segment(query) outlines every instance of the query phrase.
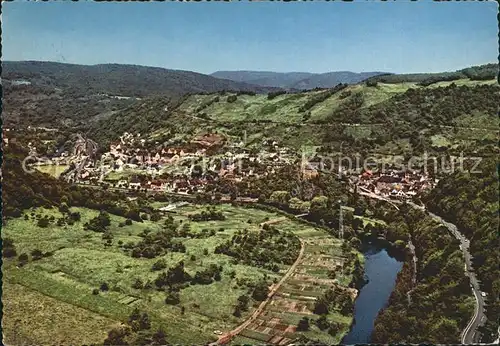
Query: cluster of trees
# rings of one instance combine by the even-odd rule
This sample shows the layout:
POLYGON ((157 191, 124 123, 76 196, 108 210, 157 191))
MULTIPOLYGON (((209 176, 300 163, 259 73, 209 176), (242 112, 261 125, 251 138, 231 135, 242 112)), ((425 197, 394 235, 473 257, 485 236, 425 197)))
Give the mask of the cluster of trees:
POLYGON ((107 337, 102 344, 106 345, 125 346, 131 345, 152 346, 163 346, 170 345, 166 339, 166 333, 160 328, 153 332, 149 315, 145 312, 141 312, 136 308, 130 315, 126 325, 122 326, 116 327, 109 331, 107 337))
POLYGON ((215 97, 206 102, 205 102, 201 105, 196 108, 196 111, 197 113, 202 111, 206 108, 217 102, 219 102, 220 98, 219 96, 215 96, 215 97))
POLYGON ((259 232, 248 232, 248 230, 238 231, 230 240, 216 247, 215 254, 221 253, 235 258, 241 263, 249 265, 261 267, 275 271, 279 271, 279 264, 286 264, 291 265, 297 258, 300 248, 300 242, 297 236, 290 232, 282 232, 272 226, 269 226, 259 232))
MULTIPOLYGON (((25 148, 12 144, 5 148, 3 159, 4 164, 2 194, 4 223, 9 218, 22 216, 22 210, 41 207, 58 207, 63 212, 71 207, 86 207, 92 209, 105 211, 112 214, 128 218, 138 222, 142 222, 140 215, 139 208, 136 203, 127 201, 126 195, 122 193, 77 186, 68 184, 62 180, 58 180, 46 174, 41 173, 34 169, 30 172, 25 171, 21 162, 29 155, 25 148)), ((77 221, 78 216, 69 214, 65 222, 69 223, 77 221)))
POLYGON ((348 315, 352 314, 354 306, 352 297, 348 291, 341 289, 328 289, 322 296, 316 300, 313 312, 319 315, 326 315, 334 311, 340 311, 344 315, 348 315))
POLYGON ((152 258, 164 255, 169 251, 176 252, 185 252, 187 247, 181 242, 173 240, 174 234, 166 230, 155 232, 151 232, 146 230, 140 235, 144 238, 137 243, 130 246, 126 244, 124 247, 131 250, 129 254, 133 257, 139 257, 152 258))
MULTIPOLYGON (((17 251, 14 242, 11 238, 1 238, 2 254, 2 258, 13 258, 17 256, 17 251)), ((44 257, 48 257, 53 255, 53 252, 47 251, 49 252, 43 252, 39 249, 35 249, 31 251, 31 259, 34 261, 42 259, 44 257)), ((29 255, 26 253, 21 253, 18 257, 19 266, 23 266, 29 262, 29 255)))
POLYGON ((488 319, 486 326, 482 329, 483 337, 483 342, 492 342, 497 337, 496 324, 500 317, 500 257, 498 253, 498 231, 499 227, 498 206, 498 191, 499 185, 498 180, 497 161, 490 159, 483 159, 477 170, 482 172, 476 174, 458 171, 441 179, 436 187, 423 199, 428 208, 435 213, 444 217, 449 221, 455 224, 459 229, 470 241, 470 249, 474 269, 480 281, 482 290, 488 293, 486 312, 488 319))
MULTIPOLYGON (((315 325, 322 331, 327 331, 330 335, 335 336, 343 327, 343 325, 339 323, 330 321, 327 319, 326 315, 321 315, 317 320, 313 320, 307 317, 304 317, 298 322, 296 330, 300 332, 301 331, 306 331, 310 330, 311 324, 315 325)), ((307 342, 301 342, 301 344, 308 344, 321 345, 321 343, 313 342, 309 340, 303 340, 307 342), (308 343, 308 341, 312 343, 308 343)))
POLYGON ((180 261, 177 265, 168 269, 167 272, 161 272, 158 276, 154 281, 154 285, 160 290, 164 290, 166 288, 170 291, 178 291, 183 288, 185 284, 190 282, 192 278, 190 274, 185 271, 184 266, 184 262, 180 261))
POLYGON ((239 96, 242 95, 255 96, 256 94, 256 92, 249 90, 239 90, 235 93, 239 96))
POLYGON ((238 297, 237 303, 235 306, 233 314, 236 317, 241 317, 242 312, 248 310, 248 304, 250 301, 250 299, 248 295, 240 295, 242 296, 238 297))
POLYGON ((276 91, 268 93, 267 98, 269 100, 271 100, 277 97, 278 96, 288 93, 287 92, 286 90, 279 90, 277 91, 276 91))
POLYGON ((346 88, 349 85, 340 83, 334 87, 317 94, 313 97, 311 98, 304 104, 299 108, 299 112, 303 112, 307 111, 317 104, 322 102, 324 101, 336 93, 346 88))
POLYGON ((84 224, 84 228, 95 232, 105 232, 110 225, 111 223, 110 217, 108 213, 104 211, 101 210, 99 214, 88 222, 84 224))
POLYGON ((394 83, 413 82, 420 83, 431 80, 440 81, 452 80, 468 78, 472 80, 488 80, 495 79, 498 75, 498 64, 485 64, 487 65, 474 66, 453 72, 433 73, 407 74, 386 74, 370 77, 367 81, 386 83, 394 83))
POLYGON ((221 211, 217 211, 214 206, 211 208, 207 208, 207 210, 204 210, 199 213, 197 213, 189 215, 189 219, 192 221, 200 222, 201 221, 222 221, 226 219, 226 218, 221 211))
POLYGON ((327 315, 321 315, 319 318, 314 321, 314 324, 322 331, 327 331, 330 335, 334 336, 338 334, 339 331, 343 328, 344 328, 344 325, 338 322, 329 321, 326 316, 327 315))
POLYGON ((458 242, 447 230, 444 226, 438 223, 421 211, 404 204, 400 212, 403 216, 407 232, 411 235, 418 261, 416 277, 409 260, 405 263, 402 270, 398 275, 395 288, 390 297, 388 307, 380 312, 375 322, 375 327, 371 341, 375 343, 415 343, 425 341, 431 343, 458 343, 461 330, 465 327, 473 311, 473 305, 467 304, 467 299, 470 295, 470 289, 468 279, 464 273, 464 263, 458 242), (416 283, 411 280, 415 277, 416 283))
POLYGON ((237 95, 230 95, 228 96, 226 101, 229 103, 234 103, 237 99, 237 95))
POLYGON ((14 242, 11 238, 0 238, 1 242, 2 254, 3 257, 8 258, 15 257, 17 254, 16 248, 14 242))
POLYGON ((85 97, 81 95, 77 95, 67 90, 56 90, 52 87, 44 85, 31 85, 17 86, 7 83, 3 86, 4 104, 4 125, 19 127, 35 126, 58 127, 64 128, 70 124, 80 129, 89 124, 85 120, 106 112, 126 107, 134 101, 130 99, 119 99, 96 95, 85 97))

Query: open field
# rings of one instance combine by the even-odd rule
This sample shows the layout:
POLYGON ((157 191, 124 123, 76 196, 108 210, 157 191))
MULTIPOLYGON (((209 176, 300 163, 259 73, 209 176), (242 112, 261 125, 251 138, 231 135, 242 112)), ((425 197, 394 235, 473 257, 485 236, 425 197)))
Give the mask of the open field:
MULTIPOLYGON (((215 247, 230 239, 236 231, 246 229, 251 232, 258 232, 262 223, 282 216, 265 211, 221 205, 217 207, 227 217, 223 221, 190 222, 191 230, 195 234, 215 230, 215 235, 202 238, 178 238, 186 247, 186 252, 169 252, 165 255, 151 259, 130 257, 118 244, 136 243, 143 238, 139 235, 147 229, 154 233, 162 229, 163 219, 157 222, 146 221, 119 227, 124 218, 112 215, 109 230, 113 236, 112 246, 105 246, 101 233, 85 230, 82 225, 97 216, 98 211, 82 208, 71 208, 81 214, 81 220, 73 225, 57 226, 54 222, 63 215, 58 210, 41 208, 27 211, 23 217, 9 220, 3 230, 3 237, 13 239, 18 255, 26 252, 31 260, 21 267, 17 259, 5 259, 3 269, 5 289, 10 301, 4 311, 4 329, 7 340, 40 343, 52 336, 51 342, 56 343, 70 342, 62 327, 70 328, 74 323, 83 334, 90 330, 95 332, 87 339, 89 343, 102 341, 111 328, 126 320, 135 307, 148 313, 154 328, 161 326, 165 331, 170 342, 197 344, 217 339, 214 330, 231 330, 251 313, 252 307, 238 318, 232 315, 238 296, 249 293, 245 282, 256 282, 267 275, 268 280, 278 279, 288 267, 281 264, 279 273, 251 266, 235 263, 231 257, 221 254, 214 254, 215 247), (191 285, 180 291, 180 305, 165 305, 165 293, 154 289, 133 289, 132 285, 138 277, 144 282, 153 282, 160 272, 151 270, 152 265, 160 258, 164 259, 169 268, 184 260, 186 272, 192 275, 212 264, 223 267, 221 280, 208 285, 191 285), (25 301, 36 302, 45 301, 47 305, 57 307, 34 313, 29 313, 33 307, 25 301), (46 216, 56 219, 46 228, 37 226, 37 217, 46 216), (53 254, 35 260, 29 255, 35 249, 53 254), (109 291, 102 291, 96 295, 91 292, 105 282, 109 285, 109 291), (36 330, 44 330, 43 335, 28 328, 28 315, 30 323, 41 326, 36 330), (46 325, 46 320, 64 319, 64 323, 46 325), (229 272, 235 272, 234 278, 230 278, 229 272)), ((325 236, 323 232, 289 219, 275 225, 282 231, 291 231, 311 242, 325 236)), ((189 215, 205 207, 188 205, 177 209, 173 215, 176 222, 187 223, 189 215)), ((73 329, 72 336, 79 336, 73 329)), ((155 203, 154 207, 160 207, 161 203, 155 203)))
POLYGON ((35 166, 37 170, 38 170, 43 173, 46 173, 56 178, 60 178, 58 177, 70 166, 68 165, 41 165, 39 166, 35 166))
POLYGON ((297 332, 296 327, 300 319, 307 316, 312 322, 320 316, 313 314, 314 302, 329 289, 348 289, 354 299, 358 291, 346 287, 352 278, 347 267, 345 273, 338 273, 336 279, 328 279, 328 272, 344 262, 341 249, 342 241, 331 236, 319 229, 302 225, 289 219, 276 218, 276 226, 280 229, 295 232, 305 243, 304 255, 289 279, 285 281, 255 322, 251 324, 230 343, 234 345, 254 340, 253 343, 264 343, 278 345, 286 345, 298 337, 302 333, 308 338, 321 341, 327 344, 338 344, 347 332, 352 321, 352 316, 345 316, 336 311, 330 312, 327 316, 329 321, 339 323, 341 327, 337 334, 332 335, 320 330, 311 323, 310 329, 304 332, 297 332))
POLYGON ((3 343, 12 345, 33 344, 52 344, 55 340, 59 340, 60 344, 70 345, 68 344, 78 345, 100 343, 104 340, 109 330, 120 322, 75 305, 69 304, 18 284, 3 283, 3 311, 4 317, 3 322, 4 338, 3 343), (46 327, 50 320, 50 328, 46 327))

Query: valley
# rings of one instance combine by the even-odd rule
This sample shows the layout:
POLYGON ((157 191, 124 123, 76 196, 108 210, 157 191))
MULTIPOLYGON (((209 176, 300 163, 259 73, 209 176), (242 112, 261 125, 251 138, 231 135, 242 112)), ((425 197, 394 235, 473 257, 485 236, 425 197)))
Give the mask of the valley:
POLYGON ((19 69, 14 79, 26 82, 8 84, 3 135, 4 161, 3 266, 5 343, 73 343, 85 334, 84 343, 112 345, 217 344, 272 344, 313 343, 336 344, 350 340, 381 343, 406 342, 456 343, 462 341, 486 342, 496 336, 498 309, 498 258, 492 257, 496 223, 493 169, 498 131, 499 87, 494 79, 476 77, 492 67, 474 67, 472 75, 376 76, 358 83, 309 90, 243 89, 232 91, 223 86, 207 90, 162 94, 163 86, 139 94, 95 84, 90 92, 71 88, 80 74, 72 75, 65 88, 56 86, 61 76, 51 71, 53 84, 40 82, 39 71, 31 78, 19 69), (360 294, 381 287, 365 263, 382 257, 393 269, 387 275, 386 290, 367 304, 360 294), (458 241, 441 223, 411 204, 424 205, 433 213, 456 224, 470 243, 471 260, 463 257, 458 241), (471 324, 475 311, 475 292, 479 289, 486 293, 484 317, 471 324), (471 261, 479 278, 472 290, 463 269, 471 261), (66 117, 47 116, 56 104, 66 117), (367 311, 360 319, 356 328, 355 311, 367 311), (26 110, 31 109, 35 117, 19 118, 26 110), (48 317, 57 323, 49 327, 44 322, 48 317), (69 97, 69 92, 87 94, 69 97))
MULTIPOLYGON (((273 213, 225 205, 218 207, 225 219, 220 221, 190 221, 189 216, 204 207, 187 204, 164 216, 127 225, 124 218, 110 215, 110 224, 104 233, 86 230, 85 225, 100 215, 97 211, 83 208, 71 208, 70 212, 80 214, 80 220, 71 225, 59 221, 66 214, 52 209, 27 211, 21 218, 7 223, 3 229, 4 239, 11 239, 17 253, 26 260, 4 259, 4 282, 8 294, 14 297, 5 308, 13 314, 8 320, 16 319, 21 327, 14 335, 7 330, 6 341, 28 341, 30 333, 24 317, 28 307, 16 311, 12 303, 22 304, 28 296, 23 292, 36 292, 59 304, 65 304, 108 321, 100 326, 102 340, 110 326, 116 326, 137 308, 148 313, 152 324, 161 327, 173 342, 196 343, 213 339, 217 331, 228 331, 250 315, 263 297, 257 296, 256 290, 262 282, 266 282, 264 292, 278 284, 278 280, 283 279, 282 285, 255 322, 241 331, 241 335, 251 335, 258 340, 279 344, 285 334, 292 341, 298 319, 312 314, 314 299, 329 289, 345 290, 351 279, 348 273, 352 259, 341 252, 341 242, 314 228, 305 226, 291 219, 263 229, 259 226, 263 221, 277 217, 273 213), (271 270, 220 254, 217 248, 232 238, 268 232, 281 232, 299 238, 305 248, 292 254, 290 261, 298 260, 298 266, 292 269, 278 261, 271 270), (174 236, 184 248, 162 256, 144 255, 138 258, 128 250, 148 234, 161 233, 167 223, 179 225, 181 234, 174 236), (162 268, 174 268, 183 262, 184 271, 194 278, 208 268, 219 268, 215 278, 208 277, 181 289, 175 302, 165 304, 165 292, 159 289, 159 280, 162 268), (275 326, 276 331, 287 329, 286 333, 269 334, 269 339, 262 339, 265 334, 259 333, 261 322, 274 317, 284 322, 275 326), (345 262, 345 271, 334 280, 320 280, 338 261, 345 262), (294 283, 305 275, 311 283, 302 289, 294 283), (247 303, 236 311, 241 296, 246 297, 247 303), (43 226, 40 220, 48 219, 48 226, 43 226), (16 287, 20 288, 20 296, 13 293, 16 287), (181 336, 176 330, 190 331, 181 336), (286 308, 298 304, 303 307, 286 308), (326 265, 328 257, 332 264, 326 265), (314 267, 319 260, 322 265, 314 267), (290 270, 288 277, 282 276, 290 270)), ((326 340, 339 340, 349 325, 349 313, 332 311, 328 317, 340 325, 335 331, 325 335, 326 340)), ((79 324, 81 331, 96 338, 88 342, 97 342, 100 335, 95 333, 93 318, 79 324)), ((61 330, 61 335, 50 335, 48 339, 39 339, 41 343, 65 337, 61 330)), ((323 335, 318 329, 310 335, 323 335)), ((269 253, 272 258, 279 254, 269 253)), ((153 201, 154 207, 161 204, 153 201)), ((352 307, 351 299, 346 304, 352 307)))

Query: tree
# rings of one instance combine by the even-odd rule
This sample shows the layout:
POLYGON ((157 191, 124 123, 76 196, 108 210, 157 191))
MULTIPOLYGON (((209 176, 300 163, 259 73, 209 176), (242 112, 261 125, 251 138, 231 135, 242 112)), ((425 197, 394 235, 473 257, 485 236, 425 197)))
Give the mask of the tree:
POLYGON ((138 277, 132 285, 132 288, 137 289, 143 289, 144 285, 143 281, 139 278, 138 277))
POLYGON ((323 331, 324 330, 328 329, 330 327, 330 323, 328 321, 326 317, 326 315, 321 315, 316 321, 316 325, 319 329, 323 331))
POLYGON ((164 346, 169 345, 166 339, 166 335, 163 329, 159 328, 152 336, 153 345, 164 346))
POLYGON ((238 305, 236 305, 233 313, 233 316, 237 317, 241 317, 242 313, 241 315, 241 307, 238 305))
POLYGON ((71 212, 69 215, 69 219, 75 222, 77 222, 81 220, 81 216, 79 212, 71 212))
POLYGON ((109 332, 107 337, 104 341, 104 345, 109 345, 124 346, 129 345, 128 340, 127 342, 127 337, 131 335, 131 330, 129 326, 121 326, 117 328, 114 328, 109 332))
POLYGON ((328 212, 328 198, 325 196, 317 196, 312 199, 310 207, 310 214, 317 219, 326 219, 328 212))
POLYGON ((43 256, 43 252, 38 249, 34 249, 31 253, 31 254, 33 260, 38 260, 42 258, 43 256))
POLYGON ((59 211, 62 213, 67 213, 69 210, 69 208, 67 204, 68 203, 62 202, 59 207, 59 211))
POLYGON ((297 329, 295 330, 300 331, 308 331, 310 327, 309 318, 305 317, 304 317, 298 322, 297 329))
POLYGON ((152 267, 152 271, 158 271, 166 268, 167 266, 166 261, 164 259, 160 259, 154 263, 152 267))
POLYGON ((270 197, 269 198, 269 202, 275 204, 282 206, 283 206, 287 205, 288 201, 290 198, 288 191, 273 191, 270 197))
POLYGON ((152 215, 151 213, 150 221, 155 222, 159 221, 161 218, 161 214, 159 213, 153 213, 152 215))
POLYGON ((255 287, 252 293, 252 296, 255 300, 260 301, 264 301, 267 297, 269 293, 269 290, 267 282, 263 280, 261 280, 255 287))
POLYGON ((103 291, 108 291, 109 289, 109 287, 107 283, 105 282, 103 282, 100 286, 100 290, 103 291))
POLYGON ((14 257, 17 255, 17 254, 13 240, 10 238, 4 238, 2 242, 3 253, 3 257, 7 258, 14 257))
POLYGON ((165 299, 165 303, 171 305, 175 305, 180 303, 180 297, 178 292, 173 291, 169 291, 165 299))
POLYGON ((49 219, 45 217, 40 219, 39 219, 37 223, 37 226, 43 228, 45 228, 49 226, 49 219))
POLYGON ((27 254, 25 253, 21 253, 23 254, 20 254, 18 258, 19 264, 21 266, 25 265, 29 260, 29 258, 27 254))

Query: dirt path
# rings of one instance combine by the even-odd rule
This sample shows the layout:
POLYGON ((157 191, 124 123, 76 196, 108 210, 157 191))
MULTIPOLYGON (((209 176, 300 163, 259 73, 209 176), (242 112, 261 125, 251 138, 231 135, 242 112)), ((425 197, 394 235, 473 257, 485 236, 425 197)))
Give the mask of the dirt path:
POLYGON ((269 225, 277 223, 284 221, 285 221, 289 218, 285 217, 280 217, 282 218, 278 218, 266 221, 260 224, 260 227, 263 227, 265 225, 269 225))
POLYGON ((411 305, 411 295, 413 292, 416 286, 417 282, 417 265, 418 259, 415 252, 415 247, 412 242, 411 238, 411 234, 410 237, 408 244, 410 251, 412 255, 413 263, 412 261, 413 266, 412 283, 412 287, 407 293, 408 306, 409 305, 411 305))
POLYGON ((231 331, 223 335, 219 338, 217 342, 210 344, 210 346, 220 345, 228 343, 231 339, 237 335, 251 324, 262 312, 271 299, 281 286, 293 273, 300 262, 303 256, 305 245, 304 241, 300 238, 301 248, 298 257, 279 282, 273 286, 269 293, 267 297, 252 314, 250 317, 237 327, 231 331))

